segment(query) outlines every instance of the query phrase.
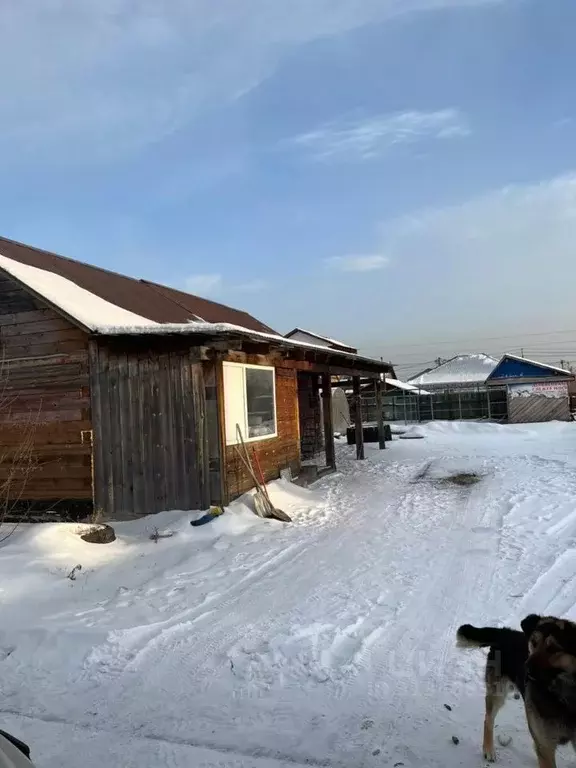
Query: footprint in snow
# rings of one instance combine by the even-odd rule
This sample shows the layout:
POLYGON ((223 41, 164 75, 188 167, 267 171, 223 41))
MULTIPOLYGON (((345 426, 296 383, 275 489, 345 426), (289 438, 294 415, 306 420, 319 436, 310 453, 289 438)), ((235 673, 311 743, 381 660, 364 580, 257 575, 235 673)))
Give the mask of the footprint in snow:
POLYGON ((16 646, 7 646, 3 648, 0 648, 0 661, 3 661, 10 657, 15 651, 16 650, 16 646))

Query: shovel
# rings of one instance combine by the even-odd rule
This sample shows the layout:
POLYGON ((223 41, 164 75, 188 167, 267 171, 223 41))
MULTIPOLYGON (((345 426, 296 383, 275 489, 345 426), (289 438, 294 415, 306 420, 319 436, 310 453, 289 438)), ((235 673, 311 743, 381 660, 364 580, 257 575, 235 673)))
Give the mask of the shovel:
POLYGON ((269 507, 272 511, 272 516, 279 520, 286 522, 292 522, 291 518, 282 510, 277 508, 273 505, 269 495, 264 476, 256 450, 254 448, 253 453, 256 465, 258 469, 259 477, 261 484, 262 491, 264 494, 268 503, 269 507))
POLYGON ((290 517, 280 510, 278 510, 273 506, 267 493, 262 486, 255 473, 245 444, 240 426, 236 424, 237 435, 242 449, 237 445, 233 446, 235 450, 255 484, 256 490, 253 497, 257 516, 265 518, 274 518, 284 522, 292 522, 290 517))

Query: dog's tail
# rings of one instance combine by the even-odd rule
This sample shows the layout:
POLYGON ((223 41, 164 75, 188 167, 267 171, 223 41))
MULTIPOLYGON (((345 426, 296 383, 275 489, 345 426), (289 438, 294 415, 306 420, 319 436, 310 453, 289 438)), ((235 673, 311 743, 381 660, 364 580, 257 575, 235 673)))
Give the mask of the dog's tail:
POLYGON ((484 627, 475 627, 466 623, 457 629, 457 646, 461 648, 471 648, 500 647, 507 644, 513 639, 522 638, 522 633, 508 628, 484 627))

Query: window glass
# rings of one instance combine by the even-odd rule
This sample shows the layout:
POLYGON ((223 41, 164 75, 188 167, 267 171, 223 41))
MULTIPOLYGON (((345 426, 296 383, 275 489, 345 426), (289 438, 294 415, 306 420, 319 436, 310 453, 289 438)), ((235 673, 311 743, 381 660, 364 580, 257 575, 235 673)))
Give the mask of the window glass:
POLYGON ((246 380, 246 401, 248 424, 248 438, 262 437, 275 434, 276 428, 274 393, 274 371, 255 368, 245 368, 246 380))

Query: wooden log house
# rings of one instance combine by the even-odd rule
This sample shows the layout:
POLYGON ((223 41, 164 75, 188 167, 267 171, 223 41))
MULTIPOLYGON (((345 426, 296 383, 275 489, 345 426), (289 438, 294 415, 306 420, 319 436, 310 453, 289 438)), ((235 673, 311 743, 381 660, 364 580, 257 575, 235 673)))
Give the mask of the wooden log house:
MULTIPOLYGON (((107 519, 128 519, 168 509, 204 509, 211 503, 226 503, 254 486, 236 451, 238 423, 250 451, 255 451, 268 481, 290 466, 294 476, 301 470, 303 425, 311 409, 322 430, 318 448, 326 468, 335 468, 331 397, 334 376, 365 377, 380 382, 380 373, 391 373, 390 365, 348 352, 284 338, 249 314, 174 289, 124 276, 0 238, 0 341, 2 348, 0 415, 0 492, 15 515, 27 510, 61 519, 84 519, 97 512, 107 519), (307 391, 311 405, 302 414, 302 393, 307 391), (24 457, 23 443, 32 446, 24 457)), ((357 447, 359 459, 364 455, 361 441, 357 447)))

